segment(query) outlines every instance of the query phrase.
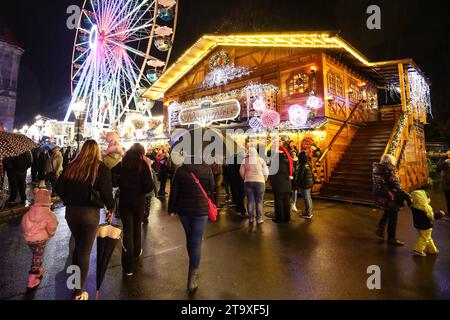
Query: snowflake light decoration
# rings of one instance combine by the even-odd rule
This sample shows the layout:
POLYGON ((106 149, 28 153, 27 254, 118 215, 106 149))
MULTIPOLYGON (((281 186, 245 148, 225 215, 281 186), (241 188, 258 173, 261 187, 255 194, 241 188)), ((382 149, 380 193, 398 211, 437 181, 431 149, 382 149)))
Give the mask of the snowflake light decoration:
POLYGON ((430 87, 425 78, 415 71, 409 71, 409 78, 411 97, 411 102, 414 108, 425 110, 427 114, 432 115, 431 102, 430 87))
POLYGON ((231 81, 235 79, 241 78, 250 74, 251 72, 249 68, 243 67, 237 67, 233 64, 229 64, 222 66, 218 67, 212 70, 207 74, 203 83, 203 88, 211 88, 220 86, 228 84, 231 81))

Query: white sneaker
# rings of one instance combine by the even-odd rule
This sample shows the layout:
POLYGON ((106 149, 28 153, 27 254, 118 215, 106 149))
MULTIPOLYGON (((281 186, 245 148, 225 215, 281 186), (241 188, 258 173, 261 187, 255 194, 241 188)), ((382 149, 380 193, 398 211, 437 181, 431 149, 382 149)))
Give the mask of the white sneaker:
POLYGON ((291 209, 293 210, 291 211, 297 213, 298 211, 298 210, 295 204, 292 204, 291 209))

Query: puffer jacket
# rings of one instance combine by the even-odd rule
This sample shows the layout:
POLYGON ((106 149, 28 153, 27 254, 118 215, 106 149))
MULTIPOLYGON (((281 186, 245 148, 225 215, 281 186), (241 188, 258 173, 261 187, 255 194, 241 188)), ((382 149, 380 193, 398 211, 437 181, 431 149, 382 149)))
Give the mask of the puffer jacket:
POLYGON ((438 170, 441 170, 441 175, 442 187, 444 191, 450 191, 450 159, 441 159, 438 163, 438 170))
POLYGON ((411 196, 401 188, 400 178, 396 173, 396 169, 394 166, 375 163, 373 166, 372 178, 373 182, 374 201, 376 205, 386 210, 399 210, 403 205, 406 200, 409 206, 411 204, 411 196))
POLYGON ((170 213, 175 213, 181 216, 205 216, 209 215, 209 207, 207 201, 199 187, 194 180, 191 173, 194 173, 200 182, 210 199, 213 199, 213 192, 215 185, 214 176, 210 166, 205 164, 195 165, 197 164, 183 164, 175 173, 174 177, 172 182, 168 208, 170 213))
POLYGON ((41 206, 32 206, 22 219, 22 226, 25 240, 28 242, 46 241, 53 237, 56 232, 57 226, 57 221, 56 217, 49 207, 41 206))
POLYGON ((433 228, 433 221, 440 219, 444 216, 441 212, 434 212, 432 207, 430 205, 431 200, 427 194, 424 190, 418 190, 411 193, 412 203, 411 207, 413 215, 414 227, 419 230, 427 230, 433 228))
POLYGON ((296 186, 301 189, 308 189, 312 188, 315 182, 312 165, 310 160, 306 152, 301 152, 299 156, 299 161, 298 174, 296 180, 296 186))

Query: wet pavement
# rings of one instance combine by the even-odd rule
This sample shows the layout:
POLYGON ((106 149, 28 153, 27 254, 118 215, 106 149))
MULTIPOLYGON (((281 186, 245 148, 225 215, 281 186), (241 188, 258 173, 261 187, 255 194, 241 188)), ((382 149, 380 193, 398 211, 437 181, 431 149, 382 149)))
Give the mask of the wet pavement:
MULTIPOLYGON (((450 220, 442 220, 435 224, 434 239, 441 252, 437 257, 416 258, 412 256, 412 248, 416 235, 409 209, 402 209, 399 219, 398 237, 406 242, 406 246, 401 248, 390 247, 376 238, 373 232, 381 213, 369 207, 317 200, 315 204, 315 215, 313 221, 306 221, 295 216, 290 224, 277 225, 268 219, 264 225, 251 227, 231 210, 224 210, 217 223, 208 223, 203 248, 200 287, 194 299, 231 300, 299 300, 322 299, 450 299, 450 220), (370 291, 367 287, 367 268, 374 264, 381 268, 381 290, 370 291)), ((158 199, 153 199, 150 224, 144 227, 144 254, 140 261, 138 272, 133 278, 123 278, 120 263, 120 244, 116 249, 101 292, 101 299, 166 300, 189 300, 186 290, 187 280, 187 258, 184 235, 178 219, 167 215, 164 205, 158 199)), ((57 235, 48 244, 44 262, 47 272, 39 288, 30 292, 26 291, 27 274, 31 256, 20 232, 20 218, 0 224, 0 299, 13 299, 62 300, 71 299, 71 293, 66 287, 67 276, 65 270, 70 263, 70 233, 64 218, 64 207, 56 209, 59 222, 57 235)), ((91 259, 91 268, 86 289, 93 297, 95 293, 95 246, 91 259)), ((433 197, 436 208, 443 208, 443 195, 437 195, 433 197)))

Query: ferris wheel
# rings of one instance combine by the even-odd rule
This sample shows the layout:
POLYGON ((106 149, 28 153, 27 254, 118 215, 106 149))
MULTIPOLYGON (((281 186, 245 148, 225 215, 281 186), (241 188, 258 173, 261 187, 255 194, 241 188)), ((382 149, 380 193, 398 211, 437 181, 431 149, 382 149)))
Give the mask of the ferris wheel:
POLYGON ((140 98, 143 91, 154 83, 165 70, 169 60, 175 35, 177 18, 178 4, 176 0, 85 0, 83 6, 76 33, 72 59, 71 81, 72 99, 65 118, 65 122, 69 121, 78 105, 82 104, 84 108, 83 112, 86 123, 93 131, 100 132, 109 128, 119 128, 128 113, 151 114, 152 102, 144 101, 140 98))

